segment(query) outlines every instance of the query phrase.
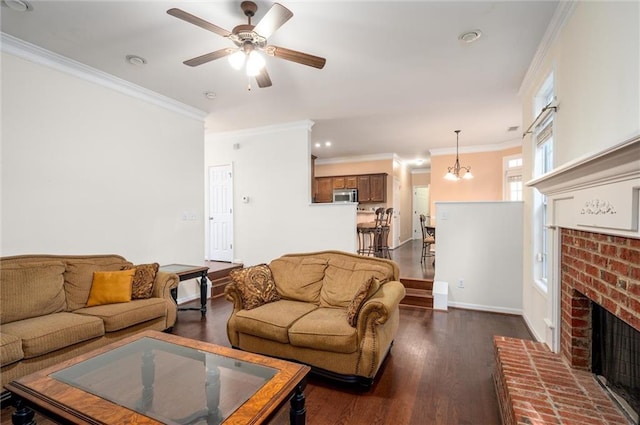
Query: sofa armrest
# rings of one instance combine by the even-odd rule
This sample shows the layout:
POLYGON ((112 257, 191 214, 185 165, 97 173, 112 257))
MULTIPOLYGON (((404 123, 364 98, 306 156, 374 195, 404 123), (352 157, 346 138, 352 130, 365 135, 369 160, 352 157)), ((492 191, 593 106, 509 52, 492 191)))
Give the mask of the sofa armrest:
POLYGON ((405 287, 398 281, 390 281, 382 285, 363 305, 358 315, 357 322, 358 343, 360 354, 356 370, 358 376, 373 378, 385 357, 395 337, 399 324, 399 304, 405 295, 405 287))
POLYGON ((398 281, 391 281, 383 284, 370 298, 366 300, 359 312, 357 320, 358 334, 363 336, 367 326, 374 325, 380 325, 385 323, 393 311, 398 308, 400 302, 404 297, 406 293, 404 286, 398 281))
POLYGON ((177 317, 177 305, 171 294, 171 290, 178 287, 179 281, 178 274, 158 271, 152 288, 152 297, 157 298, 163 298, 166 300, 168 307, 166 321, 166 327, 169 328, 174 325, 177 317))
POLYGON ((224 293, 225 299, 233 303, 233 310, 232 315, 243 309, 242 299, 239 291, 235 283, 231 282, 225 286, 224 293))

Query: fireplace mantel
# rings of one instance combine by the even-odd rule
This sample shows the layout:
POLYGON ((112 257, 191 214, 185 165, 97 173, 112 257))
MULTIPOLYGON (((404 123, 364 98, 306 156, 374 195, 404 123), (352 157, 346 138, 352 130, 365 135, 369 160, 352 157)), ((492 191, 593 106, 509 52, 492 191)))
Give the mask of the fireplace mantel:
POLYGON ((577 159, 547 174, 526 183, 527 186, 534 187, 549 198, 549 209, 548 224, 553 227, 563 227, 636 238, 640 237, 639 199, 640 187, 640 135, 601 152, 577 159))

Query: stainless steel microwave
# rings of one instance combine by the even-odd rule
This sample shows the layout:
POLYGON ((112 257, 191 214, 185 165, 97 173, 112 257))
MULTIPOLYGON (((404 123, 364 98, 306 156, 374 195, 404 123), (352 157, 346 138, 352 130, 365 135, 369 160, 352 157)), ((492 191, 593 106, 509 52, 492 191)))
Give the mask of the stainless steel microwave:
POLYGON ((358 202, 358 193, 357 189, 342 189, 338 190, 333 190, 333 202, 358 202))

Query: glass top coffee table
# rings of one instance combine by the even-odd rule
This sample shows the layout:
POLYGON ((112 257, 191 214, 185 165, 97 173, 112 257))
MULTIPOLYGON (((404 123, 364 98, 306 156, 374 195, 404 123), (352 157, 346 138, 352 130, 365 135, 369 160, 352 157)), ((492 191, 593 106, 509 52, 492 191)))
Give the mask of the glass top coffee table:
POLYGON ((229 424, 260 424, 269 419, 287 400, 291 400, 291 423, 298 425, 305 423, 304 380, 310 368, 306 366, 154 331, 145 331, 76 358, 16 380, 6 385, 7 389, 22 402, 13 418, 13 423, 22 423, 30 405, 64 421, 81 424, 204 424, 208 425, 229 424))

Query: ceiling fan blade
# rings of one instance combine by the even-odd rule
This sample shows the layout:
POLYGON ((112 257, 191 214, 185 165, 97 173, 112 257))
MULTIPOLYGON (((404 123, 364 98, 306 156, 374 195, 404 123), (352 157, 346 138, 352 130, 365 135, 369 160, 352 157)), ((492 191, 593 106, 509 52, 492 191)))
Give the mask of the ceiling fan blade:
POLYGON ((265 38, 269 38, 273 33, 291 18, 293 14, 290 10, 278 3, 274 3, 254 29, 255 32, 265 38))
POLYGON ((294 62, 313 67, 320 69, 322 69, 326 63, 326 59, 324 58, 276 46, 270 45, 265 48, 265 52, 269 55, 294 62))
POLYGON ((187 22, 195 25, 207 30, 215 33, 224 37, 228 37, 231 33, 231 32, 206 21, 200 18, 182 10, 177 8, 173 8, 166 11, 170 15, 183 20, 187 22))
POLYGON ((186 65, 194 67, 217 59, 227 56, 234 53, 235 49, 231 48, 225 48, 197 57, 191 59, 183 62, 186 65))
POLYGON ((268 73, 266 69, 266 67, 263 67, 258 75, 255 76, 258 85, 260 88, 264 88, 272 86, 272 83, 268 73))

